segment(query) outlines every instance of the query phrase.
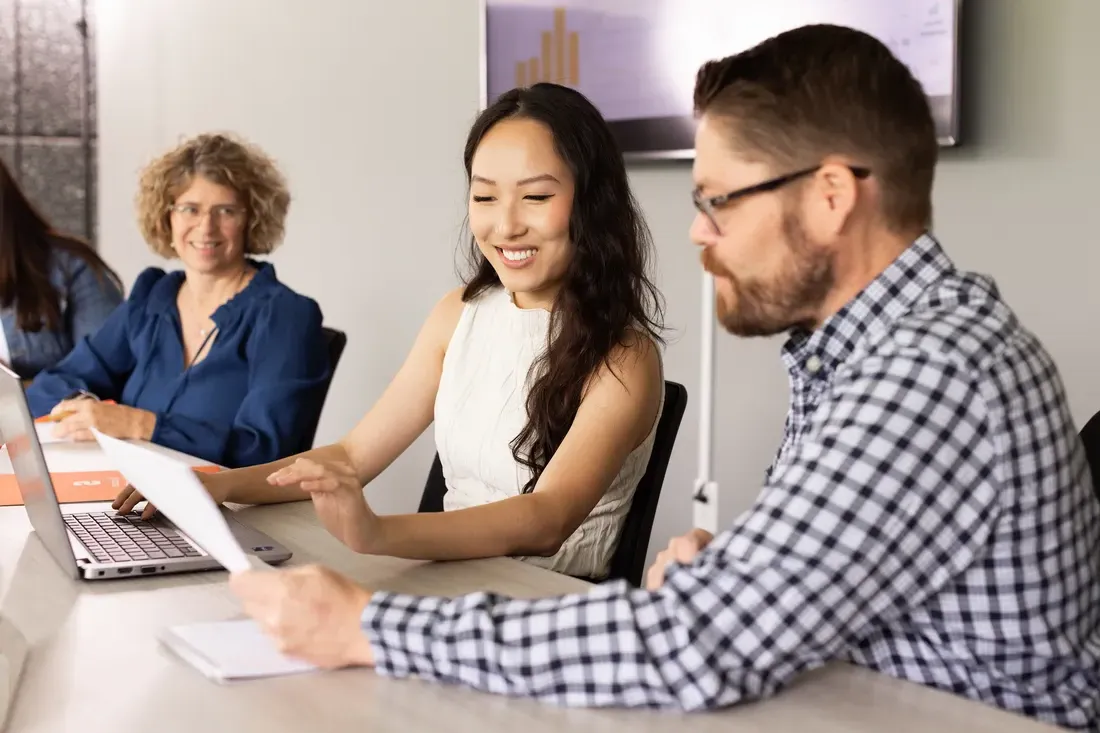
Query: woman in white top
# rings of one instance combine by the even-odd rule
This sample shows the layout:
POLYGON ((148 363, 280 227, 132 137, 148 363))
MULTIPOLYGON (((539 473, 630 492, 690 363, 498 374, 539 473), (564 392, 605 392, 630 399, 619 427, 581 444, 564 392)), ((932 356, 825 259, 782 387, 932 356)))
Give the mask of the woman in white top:
MULTIPOLYGON (((473 236, 473 272, 466 285, 447 294, 431 312, 403 366, 373 408, 341 442, 274 463, 201 477, 215 500, 251 504, 311 499, 325 526, 354 551, 436 561, 514 555, 567 574, 596 578, 605 577, 634 491, 645 470, 663 400, 660 296, 646 274, 653 244, 630 190, 623 160, 606 122, 586 97, 561 85, 541 84, 507 93, 480 115, 469 134, 464 157, 469 183, 469 223, 473 236), (445 513, 377 516, 368 506, 362 491, 433 422, 446 485, 445 513)), ((114 503, 120 511, 130 512, 142 497, 128 488, 114 503)))

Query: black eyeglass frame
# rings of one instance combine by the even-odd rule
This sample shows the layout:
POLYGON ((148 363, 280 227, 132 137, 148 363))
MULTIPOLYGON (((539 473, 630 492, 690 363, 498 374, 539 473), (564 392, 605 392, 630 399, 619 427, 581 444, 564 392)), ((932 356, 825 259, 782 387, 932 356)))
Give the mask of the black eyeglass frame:
MULTIPOLYGON (((693 191, 692 196, 694 207, 706 216, 717 234, 722 234, 716 220, 716 211, 735 201, 757 194, 776 190, 796 180, 817 172, 823 165, 819 164, 809 168, 802 169, 786 174, 746 187, 723 194, 709 197, 703 197, 698 189, 693 191)), ((849 165, 848 168, 857 179, 865 179, 871 175, 871 169, 866 167, 849 165)))

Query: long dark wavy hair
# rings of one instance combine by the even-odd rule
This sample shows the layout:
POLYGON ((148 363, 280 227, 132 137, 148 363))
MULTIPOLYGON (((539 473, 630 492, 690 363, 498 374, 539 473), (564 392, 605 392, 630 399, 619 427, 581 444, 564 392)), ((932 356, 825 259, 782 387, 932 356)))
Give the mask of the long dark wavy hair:
POLYGON ((122 286, 116 274, 86 242, 54 230, 44 216, 35 209, 4 164, 0 160, 0 308, 15 308, 17 328, 26 332, 38 332, 44 327, 53 332, 63 324, 60 296, 50 280, 51 254, 55 247, 83 258, 97 274, 113 283, 122 291, 122 286))
MULTIPOLYGON (((533 473, 522 492, 530 492, 572 425, 589 380, 603 364, 614 371, 609 359, 614 347, 628 343, 632 333, 642 333, 663 344, 663 299, 648 275, 653 246, 650 233, 630 188, 622 154, 605 120, 585 96, 567 87, 546 82, 506 92, 479 115, 468 135, 463 158, 469 183, 473 158, 484 136, 497 124, 508 119, 527 119, 543 124, 552 134, 556 153, 568 166, 575 180, 569 230, 575 252, 551 310, 547 348, 531 366, 531 386, 526 402, 527 422, 510 444, 515 460, 533 473)), ((490 288, 503 287, 494 269, 471 236, 470 275, 466 278, 463 300, 467 302, 490 288)))

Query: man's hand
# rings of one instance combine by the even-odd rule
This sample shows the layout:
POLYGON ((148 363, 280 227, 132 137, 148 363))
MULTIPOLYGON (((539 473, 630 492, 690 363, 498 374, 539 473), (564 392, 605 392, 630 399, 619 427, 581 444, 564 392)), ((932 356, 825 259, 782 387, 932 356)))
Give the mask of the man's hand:
POLYGON ((66 438, 78 441, 92 441, 94 437, 91 431, 93 427, 105 434, 120 439, 150 440, 156 424, 155 413, 123 405, 84 398, 61 401, 50 413, 54 417, 63 416, 53 429, 53 436, 60 438, 66 438))
POLYGON ((294 463, 275 472, 268 477, 268 482, 275 486, 297 485, 301 490, 310 494, 316 513, 328 531, 356 552, 365 553, 370 551, 379 530, 378 518, 368 505, 363 492, 363 487, 353 466, 347 461, 330 461, 320 462, 306 458, 299 458, 294 463))
POLYGON ((373 658, 369 642, 360 625, 362 613, 372 595, 348 579, 324 567, 311 565, 283 570, 253 570, 233 574, 230 578, 230 589, 241 600, 244 610, 276 644, 280 652, 303 660, 320 668, 331 669, 350 666, 372 666, 373 658))
POLYGON ((682 536, 672 538, 666 550, 659 552, 654 563, 647 572, 645 587, 649 590, 656 590, 664 583, 667 566, 672 563, 686 564, 692 562, 697 555, 713 540, 713 535, 708 531, 697 528, 682 536))

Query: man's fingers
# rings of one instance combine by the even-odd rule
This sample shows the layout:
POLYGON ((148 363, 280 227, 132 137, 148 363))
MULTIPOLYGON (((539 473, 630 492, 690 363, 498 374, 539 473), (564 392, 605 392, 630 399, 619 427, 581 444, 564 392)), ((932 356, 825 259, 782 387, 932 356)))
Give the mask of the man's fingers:
POLYGON ((647 572, 646 583, 646 589, 651 590, 656 590, 663 584, 665 572, 668 562, 668 550, 658 553, 653 564, 647 572))
POLYGON ((699 554, 699 548, 693 539, 682 537, 678 537, 673 539, 670 543, 670 553, 676 562, 683 564, 690 563, 699 554))
POLYGON ((714 535, 708 531, 700 528, 694 528, 687 536, 694 542, 697 548, 701 549, 707 546, 714 539, 714 535))

